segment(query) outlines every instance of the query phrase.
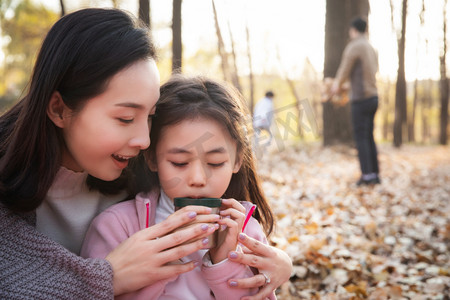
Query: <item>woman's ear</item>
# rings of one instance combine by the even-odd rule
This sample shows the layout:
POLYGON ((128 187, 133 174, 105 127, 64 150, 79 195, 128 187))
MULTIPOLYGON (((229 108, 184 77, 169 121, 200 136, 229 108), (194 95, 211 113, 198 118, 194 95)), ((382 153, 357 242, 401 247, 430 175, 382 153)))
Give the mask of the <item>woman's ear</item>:
POLYGON ((54 91, 52 95, 49 102, 47 109, 47 114, 50 119, 57 127, 63 128, 64 126, 64 116, 68 108, 65 104, 60 93, 58 91, 54 91))

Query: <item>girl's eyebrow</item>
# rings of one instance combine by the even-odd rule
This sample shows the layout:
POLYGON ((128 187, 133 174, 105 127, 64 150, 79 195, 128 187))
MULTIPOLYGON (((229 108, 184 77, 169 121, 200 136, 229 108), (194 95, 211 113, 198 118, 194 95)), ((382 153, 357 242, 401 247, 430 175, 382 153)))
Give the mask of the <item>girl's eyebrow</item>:
POLYGON ((226 151, 227 150, 223 147, 219 147, 214 149, 213 149, 206 152, 206 154, 222 153, 225 153, 226 151))
MULTIPOLYGON (((189 154, 192 152, 184 148, 175 147, 168 150, 168 153, 173 154, 189 154)), ((223 147, 219 147, 210 150, 206 152, 206 154, 225 153, 226 153, 226 149, 223 147)))
POLYGON ((191 152, 183 148, 174 147, 176 148, 172 148, 168 150, 168 153, 175 154, 181 154, 179 153, 183 154, 185 153, 187 154, 191 152))

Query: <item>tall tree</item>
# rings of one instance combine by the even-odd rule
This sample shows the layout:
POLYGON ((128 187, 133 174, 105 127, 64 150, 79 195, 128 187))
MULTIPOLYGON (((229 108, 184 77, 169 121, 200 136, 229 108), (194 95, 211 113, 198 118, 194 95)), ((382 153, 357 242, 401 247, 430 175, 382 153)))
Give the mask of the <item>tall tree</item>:
POLYGON ((121 0, 111 0, 112 4, 114 8, 119 8, 121 0))
POLYGON ((413 89, 413 102, 410 114, 408 114, 408 119, 407 123, 408 131, 408 142, 415 142, 415 128, 416 110, 418 102, 419 94, 419 81, 417 77, 414 82, 413 89))
POLYGON ((237 88, 238 91, 242 93, 242 90, 238 74, 237 62, 237 58, 235 48, 234 38, 233 37, 231 27, 229 21, 228 22, 228 27, 230 38, 232 52, 231 52, 233 60, 233 69, 231 73, 231 77, 233 85, 237 88))
POLYGON ((407 5, 407 0, 402 0, 402 18, 401 33, 398 39, 398 68, 396 88, 395 102, 395 106, 394 135, 394 147, 400 147, 404 139, 403 137, 407 132, 407 118, 406 95, 405 63, 405 48, 407 5))
POLYGON ((224 81, 228 81, 229 77, 229 72, 228 55, 225 49, 223 38, 219 24, 218 19, 217 11, 216 9, 214 0, 212 0, 212 5, 214 17, 216 33, 218 41, 218 51, 221 58, 221 63, 224 81))
MULTIPOLYGON (((419 80, 416 75, 414 83, 413 94, 413 101, 412 108, 408 117, 408 142, 415 142, 416 138, 415 130, 416 118, 416 114, 417 108, 419 101, 419 80)), ((423 39, 422 35, 422 31, 424 24, 424 18, 426 9, 425 8, 425 0, 422 0, 422 8, 420 14, 419 13, 420 28, 417 32, 417 40, 419 41, 416 45, 416 57, 420 56, 419 55, 419 47, 421 46, 420 42, 423 39)), ((424 39, 426 45, 428 44, 426 36, 424 39)), ((418 69, 419 64, 416 64, 416 74, 418 69)))
POLYGON ((391 110, 390 105, 390 100, 391 83, 389 79, 384 83, 383 96, 380 98, 382 102, 381 103, 382 127, 382 135, 384 140, 388 140, 388 133, 391 132, 390 127, 391 126, 389 118, 389 114, 391 110))
POLYGON ((424 84, 424 95, 421 99, 421 115, 422 133, 422 137, 421 141, 424 143, 428 142, 430 139, 430 121, 429 121, 431 106, 432 99, 433 81, 429 78, 424 84))
POLYGON ((277 58, 284 78, 291 92, 295 99, 295 106, 298 118, 297 127, 297 131, 300 137, 303 138, 304 134, 302 128, 302 112, 300 96, 298 95, 295 84, 293 80, 289 78, 288 72, 286 70, 283 65, 279 51, 279 49, 277 49, 277 58))
MULTIPOLYGON (((343 51, 348 41, 348 33, 350 21, 357 16, 362 16, 367 17, 369 10, 369 4, 368 0, 343 0, 339 1, 333 0, 326 0, 326 7, 325 44, 324 77, 335 77, 338 68, 340 63, 343 51)), ((352 135, 350 119, 350 106, 348 103, 344 106, 337 106, 330 102, 323 102, 323 125, 324 145, 341 144, 351 144, 353 140, 352 135)))
POLYGON ((248 24, 246 24, 246 36, 247 48, 247 52, 249 68, 249 75, 250 95, 250 110, 253 117, 253 111, 255 103, 254 96, 254 79, 252 65, 252 59, 250 43, 250 34, 248 26, 248 24))
MULTIPOLYGON (((14 101, 14 97, 7 94, 8 85, 10 84, 7 76, 6 63, 4 59, 0 64, 0 78, 3 78, 0 81, 0 113, 4 111, 4 107, 8 107, 10 103, 8 103, 14 101)), ((0 0, 0 27, 3 31, 5 20, 5 14, 11 5, 12 0, 0 0)), ((2 33, 0 29, 1 34, 0 38, 3 38, 4 30, 2 33)), ((0 51, 4 50, 3 47, 0 50, 0 51)), ((2 43, 0 43, 0 46, 3 46, 2 43)))
MULTIPOLYGON (((22 92, 27 84, 30 72, 37 53, 42 41, 52 24, 58 20, 60 15, 42 5, 30 0, 23 0, 14 9, 13 17, 6 17, 0 13, 0 23, 2 30, 2 36, 11 38, 9 42, 3 50, 5 55, 4 78, 7 83, 8 88, 13 90, 10 92, 18 93, 22 92)), ((8 7, 8 2, 2 3, 0 0, 0 8, 8 7)))
POLYGON ((447 145, 447 133, 448 121, 449 89, 449 81, 447 77, 446 70, 446 63, 447 41, 446 37, 447 31, 447 12, 446 14, 447 6, 447 0, 444 1, 443 18, 443 49, 442 54, 440 58, 440 72, 441 76, 440 83, 440 100, 441 104, 440 113, 440 126, 439 143, 443 145, 447 145))
POLYGON ((172 50, 173 54, 172 59, 172 73, 181 73, 182 69, 182 19, 181 15, 182 5, 182 0, 173 0, 173 14, 172 31, 173 35, 172 50))
POLYGON ((139 13, 138 11, 139 19, 141 20, 146 24, 148 28, 151 28, 150 15, 150 0, 139 0, 139 13))
POLYGON ((58 1, 60 2, 61 12, 61 17, 62 17, 66 14, 65 10, 65 6, 63 0, 58 1))

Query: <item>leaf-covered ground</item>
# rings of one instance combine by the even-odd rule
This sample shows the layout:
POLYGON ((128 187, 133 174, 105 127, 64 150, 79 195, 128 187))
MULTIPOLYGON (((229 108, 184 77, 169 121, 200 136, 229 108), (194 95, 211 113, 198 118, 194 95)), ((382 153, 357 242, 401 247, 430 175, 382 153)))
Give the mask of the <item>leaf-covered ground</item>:
POLYGON ((324 148, 319 145, 305 144, 285 147, 281 150, 273 144, 258 158, 258 166, 265 192, 270 201, 277 218, 277 231, 270 237, 273 244, 286 251, 293 260, 294 273, 289 281, 277 290, 278 299, 449 299, 450 291, 450 147, 430 146, 404 146, 398 150, 388 145, 378 146, 382 184, 370 187, 357 187, 355 183, 359 177, 359 168, 355 149, 343 147, 324 148))

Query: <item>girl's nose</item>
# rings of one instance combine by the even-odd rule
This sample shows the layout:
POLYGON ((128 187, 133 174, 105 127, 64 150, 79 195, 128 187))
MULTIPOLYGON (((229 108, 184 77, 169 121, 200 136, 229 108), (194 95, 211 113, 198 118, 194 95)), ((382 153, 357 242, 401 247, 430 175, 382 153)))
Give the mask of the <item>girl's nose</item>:
POLYGON ((202 187, 206 185, 207 177, 208 175, 204 167, 201 162, 197 160, 198 161, 195 161, 191 162, 192 167, 189 173, 189 177, 188 182, 189 186, 194 187, 202 187))

